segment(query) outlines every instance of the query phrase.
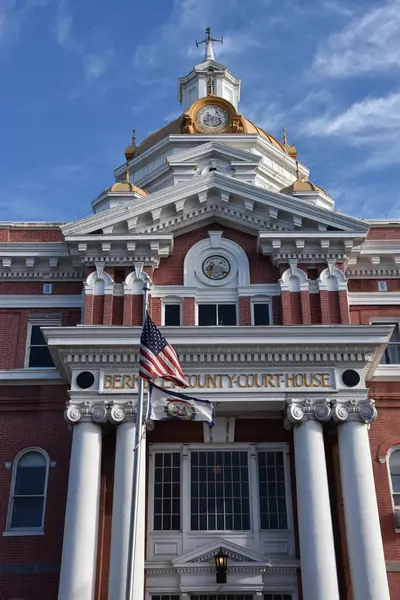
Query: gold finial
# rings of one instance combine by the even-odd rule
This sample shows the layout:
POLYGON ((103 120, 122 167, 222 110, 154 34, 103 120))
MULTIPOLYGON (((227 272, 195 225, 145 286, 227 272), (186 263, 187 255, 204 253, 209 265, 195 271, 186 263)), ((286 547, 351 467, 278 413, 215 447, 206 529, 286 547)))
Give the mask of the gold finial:
POLYGON ((208 94, 206 95, 210 96, 213 96, 214 94, 214 82, 211 76, 208 79, 207 90, 208 94))
POLYGON ((134 129, 132 129, 132 146, 135 147, 136 147, 136 130, 134 129))
POLYGON ((296 159, 296 172, 297 180, 299 180, 300 182, 301 179, 299 165, 299 163, 296 159))
POLYGON ((287 145, 287 140, 286 129, 284 126, 283 131, 283 144, 286 145, 287 145))
POLYGON ((127 159, 126 164, 126 168, 125 179, 125 183, 130 184, 129 167, 129 162, 127 159))

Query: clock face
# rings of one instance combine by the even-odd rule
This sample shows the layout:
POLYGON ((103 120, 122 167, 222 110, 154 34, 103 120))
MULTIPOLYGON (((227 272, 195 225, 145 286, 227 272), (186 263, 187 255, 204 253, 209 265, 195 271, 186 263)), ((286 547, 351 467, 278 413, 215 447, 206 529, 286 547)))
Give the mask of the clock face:
POLYGON ((227 112, 221 107, 217 105, 207 105, 199 110, 197 116, 197 120, 200 126, 204 129, 211 130, 224 129, 228 124, 229 120, 229 116, 227 112))

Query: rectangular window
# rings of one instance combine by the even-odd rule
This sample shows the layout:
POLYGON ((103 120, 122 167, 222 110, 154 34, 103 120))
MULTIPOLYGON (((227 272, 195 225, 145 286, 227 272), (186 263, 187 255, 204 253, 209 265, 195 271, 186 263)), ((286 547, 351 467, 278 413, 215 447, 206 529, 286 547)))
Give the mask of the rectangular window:
POLYGON ((217 325, 224 326, 231 326, 236 325, 236 304, 198 304, 198 326, 213 326, 217 325))
POLYGON ((234 530, 239 531, 250 530, 249 470, 248 469, 248 451, 203 451, 199 452, 191 451, 191 530, 234 530))
POLYGON ((234 594, 228 593, 230 594, 194 594, 196 595, 191 594, 190 597, 191 600, 254 600, 253 594, 234 594))
POLYGON ((153 595, 151 596, 152 600, 180 600, 180 598, 179 594, 171 594, 173 595, 168 594, 165 594, 161 595, 153 595))
POLYGON ((164 326, 179 326, 181 323, 181 304, 164 304, 164 326))
POLYGON ((258 459, 259 491, 260 511, 261 529, 268 530, 287 529, 287 518, 284 467, 284 459, 283 452, 279 451, 258 451, 257 455, 258 459))
POLYGON ((270 594, 264 594, 264 600, 292 600, 292 595, 290 594, 283 594, 277 593, 274 593, 270 594))
POLYGON ((378 291, 382 292, 386 292, 387 290, 387 281, 383 280, 379 280, 381 281, 378 281, 378 291))
POLYGON ((30 324, 30 327, 28 328, 29 342, 27 353, 27 367, 54 367, 54 363, 51 356, 41 331, 41 327, 44 326, 54 325, 54 323, 48 323, 44 322, 39 324, 30 324))
POLYGON ((180 504, 181 458, 179 452, 166 452, 154 454, 154 530, 180 530, 181 526, 181 521, 180 516, 181 508, 180 504))
POLYGON ((392 336, 386 348, 381 360, 381 364, 394 365, 400 365, 400 336, 399 323, 393 323, 395 326, 392 336))
POLYGON ((254 320, 254 326, 265 326, 270 325, 270 303, 265 303, 257 302, 253 304, 254 320))

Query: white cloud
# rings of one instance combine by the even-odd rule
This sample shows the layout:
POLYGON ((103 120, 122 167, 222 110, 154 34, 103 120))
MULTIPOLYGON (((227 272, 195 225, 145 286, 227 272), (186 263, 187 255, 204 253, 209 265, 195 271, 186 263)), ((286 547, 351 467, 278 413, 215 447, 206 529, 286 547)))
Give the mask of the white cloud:
POLYGON ((388 0, 384 5, 369 11, 362 16, 356 15, 351 19, 342 31, 333 34, 326 40, 320 43, 313 64, 313 70, 320 75, 327 77, 338 78, 363 75, 367 73, 392 71, 400 68, 400 0, 388 0))
POLYGON ((369 169, 387 168, 391 165, 400 164, 400 92, 395 92, 386 96, 366 99, 360 102, 353 103, 349 108, 335 115, 329 113, 303 122, 301 128, 302 134, 310 137, 335 138, 343 144, 355 147, 361 151, 362 155, 361 159, 349 168, 353 175, 369 169))
POLYGON ((56 18, 54 25, 54 31, 56 38, 57 42, 60 46, 65 47, 71 42, 71 32, 73 21, 73 17, 70 8, 68 0, 61 0, 58 2, 56 18))
POLYGON ((303 130, 311 136, 327 137, 332 136, 339 136, 350 139, 349 136, 358 137, 378 134, 379 135, 386 131, 391 134, 396 130, 400 134, 400 93, 393 93, 385 97, 372 98, 357 102, 341 113, 334 116, 329 114, 309 120, 303 126, 303 130))
POLYGON ((107 73, 114 60, 114 53, 111 49, 107 49, 85 54, 82 59, 84 69, 86 78, 87 81, 92 82, 97 80, 107 73))
POLYGON ((17 0, 0 0, 0 47, 12 44, 18 40, 21 34, 22 28, 25 23, 35 9, 40 9, 46 7, 51 0, 28 0, 17 2, 17 0))
POLYGON ((351 10, 347 6, 335 0, 323 0, 322 4, 325 10, 335 14, 342 17, 351 17, 353 14, 351 10))

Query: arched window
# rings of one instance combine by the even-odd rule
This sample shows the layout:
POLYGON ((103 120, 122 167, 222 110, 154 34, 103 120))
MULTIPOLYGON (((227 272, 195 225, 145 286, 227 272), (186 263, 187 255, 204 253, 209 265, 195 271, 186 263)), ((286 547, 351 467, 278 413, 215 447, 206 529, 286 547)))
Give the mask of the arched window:
POLYGON ((391 489, 394 507, 400 510, 400 447, 396 447, 391 453, 389 457, 389 465, 391 485, 391 489))
POLYGON ((43 531, 46 494, 49 464, 49 457, 44 451, 38 448, 33 448, 21 452, 16 458, 14 462, 11 486, 10 501, 7 526, 7 530, 11 532, 26 531, 43 531))

